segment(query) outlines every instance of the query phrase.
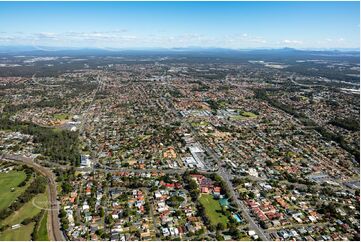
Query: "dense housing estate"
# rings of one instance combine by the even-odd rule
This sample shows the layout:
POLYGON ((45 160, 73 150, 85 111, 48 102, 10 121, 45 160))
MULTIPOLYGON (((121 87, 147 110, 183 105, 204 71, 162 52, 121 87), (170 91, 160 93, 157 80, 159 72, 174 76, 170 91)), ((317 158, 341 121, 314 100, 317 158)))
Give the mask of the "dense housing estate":
MULTIPOLYGON (((48 231, 48 239, 86 240, 358 240, 360 231, 359 208, 359 93, 354 93, 359 82, 346 75, 360 70, 359 64, 351 57, 329 57, 322 63, 304 56, 282 61, 236 60, 220 57, 216 61, 188 56, 135 56, 122 59, 110 56, 79 58, 63 56, 53 58, 13 57, 8 63, 17 63, 17 67, 8 67, 0 79, 0 154, 4 162, 0 163, 0 180, 18 174, 19 181, 5 188, 6 203, 0 203, 0 211, 8 214, 0 219, 0 238, 13 238, 15 231, 22 231, 23 240, 37 238, 44 214, 18 219, 7 207, 22 214, 22 208, 13 206, 20 192, 36 178, 26 180, 24 170, 17 165, 23 162, 49 177, 49 198, 59 202, 47 219, 59 233, 48 231), (335 77, 310 74, 304 63, 310 62, 319 68, 329 68, 335 77), (27 65, 46 70, 40 76, 27 73, 27 65), (58 65, 59 73, 43 65, 58 65), (334 69, 341 64, 342 72, 334 69), (296 62, 303 57, 305 62, 296 62), (300 70, 290 68, 297 65, 300 70)), ((30 200, 23 207, 32 206, 30 200)))

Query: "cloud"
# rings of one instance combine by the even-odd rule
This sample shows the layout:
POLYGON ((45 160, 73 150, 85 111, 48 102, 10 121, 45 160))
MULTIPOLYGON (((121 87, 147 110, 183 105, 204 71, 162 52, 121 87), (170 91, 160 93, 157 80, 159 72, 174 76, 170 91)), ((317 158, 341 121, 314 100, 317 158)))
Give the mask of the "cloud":
POLYGON ((286 46, 297 47, 343 47, 349 45, 349 41, 342 37, 325 38, 311 42, 307 42, 297 39, 289 38, 281 40, 267 39, 261 36, 243 32, 225 35, 216 35, 195 33, 169 34, 165 32, 155 32, 151 34, 138 33, 134 33, 126 29, 116 29, 109 31, 98 31, 80 32, 72 31, 59 33, 53 32, 36 32, 32 33, 24 32, 1 32, 0 37, 0 44, 24 45, 43 46, 74 47, 117 48, 166 47, 164 48, 197 46, 202 47, 240 48, 282 47, 286 46))
POLYGON ((0 42, 9 42, 15 40, 16 40, 16 38, 12 36, 6 35, 3 34, 3 32, 0 36, 0 42))
POLYGON ((284 44, 299 45, 303 44, 303 41, 297 40, 292 40, 284 39, 286 40, 282 40, 283 45, 284 44))
POLYGON ((250 34, 246 33, 241 33, 243 34, 238 34, 228 35, 219 39, 219 41, 224 43, 225 46, 242 47, 256 47, 261 46, 269 42, 264 38, 259 36, 254 36, 250 34))
POLYGON ((34 46, 52 46, 75 47, 119 47, 123 48, 132 47, 185 47, 192 46, 213 47, 236 48, 259 47, 268 42, 262 37, 253 35, 246 33, 242 33, 220 36, 213 36, 196 33, 185 33, 176 35, 172 35, 164 33, 156 33, 144 35, 140 33, 134 34, 125 29, 119 29, 121 30, 105 31, 75 32, 76 31, 59 33, 48 32, 26 33, 16 32, 0 34, 0 44, 3 43, 23 44, 27 45, 30 44, 34 46))
POLYGON ((342 37, 341 37, 334 39, 330 38, 326 38, 325 41, 327 42, 331 42, 329 43, 333 42, 340 43, 340 42, 344 42, 346 40, 342 37))
POLYGON ((57 33, 53 32, 36 32, 32 33, 26 32, 0 32, 0 44, 24 45, 43 46, 76 47, 120 48, 163 47, 167 48, 196 46, 205 47, 242 48, 280 47, 288 46, 293 47, 313 47, 325 48, 336 47, 348 47, 355 44, 342 37, 323 38, 318 40, 309 40, 305 42, 301 40, 291 38, 283 39, 266 39, 265 37, 244 32, 222 35, 218 35, 194 33, 188 33, 172 34, 162 31, 156 31, 150 34, 135 33, 126 29, 115 29, 110 31, 68 32, 57 33))

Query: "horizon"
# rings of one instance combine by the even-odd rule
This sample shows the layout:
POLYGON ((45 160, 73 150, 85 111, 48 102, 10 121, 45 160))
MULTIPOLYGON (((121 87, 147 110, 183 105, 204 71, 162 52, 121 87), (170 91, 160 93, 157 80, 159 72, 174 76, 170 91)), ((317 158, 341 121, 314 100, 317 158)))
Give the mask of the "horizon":
POLYGON ((236 49, 278 49, 283 48, 308 49, 359 49, 359 36, 360 32, 359 17, 359 2, 0 2, 0 45, 25 46, 56 48, 136 49, 213 48, 236 49))
POLYGON ((10 51, 14 51, 20 49, 18 52, 27 52, 42 51, 46 52, 59 51, 73 51, 92 50, 107 51, 111 52, 132 51, 178 51, 182 50, 189 51, 210 51, 214 50, 235 51, 246 51, 269 50, 284 50, 307 51, 328 51, 351 52, 360 52, 360 48, 322 48, 299 48, 283 46, 284 47, 270 47, 238 48, 216 47, 187 46, 183 47, 127 47, 123 48, 103 47, 97 47, 85 46, 81 47, 67 46, 45 46, 23 45, 0 45, 0 53, 5 50, 10 51))

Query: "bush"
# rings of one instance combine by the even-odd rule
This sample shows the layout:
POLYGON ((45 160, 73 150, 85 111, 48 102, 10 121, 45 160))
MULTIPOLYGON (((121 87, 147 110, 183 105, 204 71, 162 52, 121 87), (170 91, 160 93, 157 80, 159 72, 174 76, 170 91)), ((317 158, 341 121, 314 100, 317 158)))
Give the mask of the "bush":
POLYGON ((24 219, 21 223, 22 225, 26 225, 32 222, 32 218, 28 218, 24 219))

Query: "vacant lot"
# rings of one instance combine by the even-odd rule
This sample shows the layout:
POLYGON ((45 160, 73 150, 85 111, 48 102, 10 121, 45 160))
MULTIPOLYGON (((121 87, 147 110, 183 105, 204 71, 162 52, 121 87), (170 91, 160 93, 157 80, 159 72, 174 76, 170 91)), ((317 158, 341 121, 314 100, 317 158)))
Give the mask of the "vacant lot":
POLYGON ((19 195, 25 190, 26 186, 21 187, 17 187, 21 182, 25 180, 26 176, 26 174, 22 171, 11 171, 7 173, 0 173, 0 195, 1 193, 0 200, 0 211, 3 209, 7 208, 19 195), (12 188, 14 188, 14 191, 12 191, 12 188))
POLYGON ((228 220, 228 219, 226 216, 221 213, 221 207, 218 201, 214 199, 212 195, 202 194, 199 199, 200 203, 205 207, 205 211, 206 215, 209 219, 212 225, 216 225, 219 223, 221 223, 225 225, 226 227, 228 220))

